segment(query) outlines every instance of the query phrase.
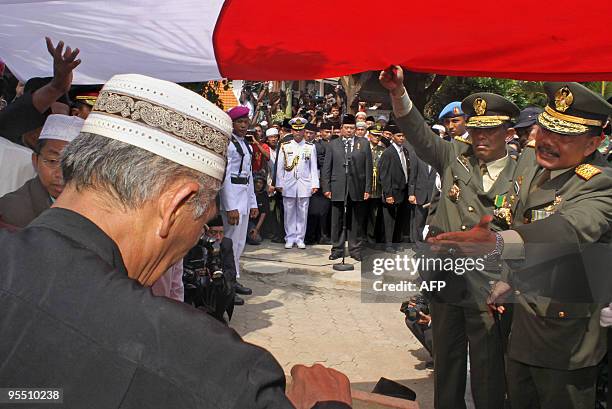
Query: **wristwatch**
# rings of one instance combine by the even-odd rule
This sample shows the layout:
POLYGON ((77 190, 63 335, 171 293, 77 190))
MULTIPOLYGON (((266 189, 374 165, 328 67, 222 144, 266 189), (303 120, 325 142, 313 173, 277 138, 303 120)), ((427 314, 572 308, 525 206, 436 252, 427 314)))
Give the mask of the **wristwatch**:
POLYGON ((494 262, 500 259, 504 248, 504 241, 500 233, 495 233, 495 248, 490 252, 484 255, 483 258, 486 262, 494 262))

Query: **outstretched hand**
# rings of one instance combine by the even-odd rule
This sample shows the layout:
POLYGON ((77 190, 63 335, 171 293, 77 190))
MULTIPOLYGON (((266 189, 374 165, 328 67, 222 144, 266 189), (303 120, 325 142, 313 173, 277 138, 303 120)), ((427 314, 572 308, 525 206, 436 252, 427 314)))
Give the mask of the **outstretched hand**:
POLYGON ((319 364, 316 364, 311 367, 307 367, 303 365, 295 365, 291 370, 292 381, 286 393, 293 405, 298 409, 310 409, 318 402, 327 402, 331 401, 344 403, 351 406, 352 402, 349 379, 344 374, 331 368, 327 368, 319 364))
POLYGON ((81 63, 81 59, 76 59, 80 51, 79 49, 72 50, 69 46, 64 50, 64 42, 60 40, 56 47, 53 45, 52 40, 48 37, 46 37, 46 43, 48 51, 53 58, 53 71, 54 75, 50 85, 56 90, 62 94, 68 92, 72 83, 73 75, 73 70, 81 63))
POLYGON ((468 231, 462 232, 455 232, 443 233, 434 237, 427 239, 428 243, 445 247, 453 247, 461 250, 462 254, 467 255, 482 255, 487 254, 495 249, 496 239, 495 234, 491 231, 489 226, 494 217, 490 215, 483 216, 478 224, 468 231))

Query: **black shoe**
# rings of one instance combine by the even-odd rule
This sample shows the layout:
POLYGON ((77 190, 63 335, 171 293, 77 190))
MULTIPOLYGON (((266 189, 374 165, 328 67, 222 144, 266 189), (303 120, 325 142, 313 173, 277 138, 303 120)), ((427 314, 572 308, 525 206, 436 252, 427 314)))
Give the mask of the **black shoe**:
POLYGON ((245 287, 238 282, 236 282, 235 286, 235 290, 236 294, 247 295, 251 295, 252 293, 252 289, 245 287))
POLYGON ((357 255, 351 255, 351 259, 352 258, 357 261, 359 262, 363 260, 362 259, 361 255, 355 254, 357 255))
POLYGON ((234 305, 236 305, 240 306, 245 304, 245 300, 241 297, 237 295, 235 295, 234 298, 234 305))
POLYGON ((425 367, 426 369, 430 369, 433 370, 434 368, 434 362, 433 360, 431 361, 426 362, 425 367))
POLYGON ((343 257, 341 253, 333 253, 327 258, 330 260, 334 260, 339 259, 343 257))
POLYGON ((395 248, 391 247, 392 246, 388 246, 386 247, 385 248, 385 252, 390 253, 394 253, 396 252, 395 248))

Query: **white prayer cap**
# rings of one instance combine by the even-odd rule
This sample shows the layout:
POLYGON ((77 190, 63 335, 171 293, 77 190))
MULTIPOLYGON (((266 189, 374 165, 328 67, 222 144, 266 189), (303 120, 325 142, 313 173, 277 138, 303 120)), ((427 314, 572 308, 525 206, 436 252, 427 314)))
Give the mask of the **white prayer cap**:
POLYGON ((260 126, 265 128, 266 127, 268 126, 268 122, 264 120, 265 121, 260 122, 260 126))
POLYGON ((223 179, 226 163, 227 147, 232 130, 232 122, 227 114, 201 96, 174 83, 136 74, 114 75, 103 87, 96 102, 83 127, 82 132, 88 132, 124 142, 148 151, 172 161, 200 172, 219 180, 223 179))
POLYGON ((356 113, 355 116, 355 117, 360 116, 367 117, 367 113, 362 111, 360 111, 356 113))
POLYGON ((367 126, 366 122, 360 121, 358 122, 357 122, 355 126, 357 127, 355 128, 367 128, 367 126))
POLYGON ((38 139, 51 139, 65 141, 69 143, 77 137, 81 131, 81 130, 85 121, 79 117, 60 114, 53 114, 48 116, 38 139))
POLYGON ((278 129, 274 127, 273 127, 266 130, 266 136, 270 136, 277 135, 279 134, 278 129))

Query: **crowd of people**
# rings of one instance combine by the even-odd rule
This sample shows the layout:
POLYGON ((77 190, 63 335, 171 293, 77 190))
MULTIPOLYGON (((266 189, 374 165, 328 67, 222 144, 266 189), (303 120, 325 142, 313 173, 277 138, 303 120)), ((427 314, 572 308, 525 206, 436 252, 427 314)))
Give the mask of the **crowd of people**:
POLYGON ((446 274, 446 289, 427 295, 431 313, 421 324, 431 327, 436 409, 464 409, 468 360, 475 408, 595 408, 598 374, 608 348, 606 326, 612 325, 609 300, 597 299, 587 278, 586 244, 610 244, 612 217, 612 178, 604 142, 612 109, 610 103, 584 86, 573 82, 545 82, 548 105, 521 109, 505 96, 480 91, 448 104, 431 127, 415 107, 404 86, 402 68, 392 66, 380 74, 380 83, 388 90, 393 110, 390 115, 370 116, 362 104, 356 113, 349 113, 341 89, 320 100, 305 96, 290 109, 281 109, 278 99, 264 108, 259 95, 246 88, 238 106, 223 112, 200 96, 178 85, 138 75, 118 75, 99 88, 71 87, 72 73, 79 65, 78 51, 46 41, 54 62, 54 78, 28 80, 0 113, 0 258, 4 260, 0 282, 0 325, 4 330, 0 350, 0 385, 64 385, 69 407, 87 407, 93 399, 103 407, 315 407, 338 408, 350 406, 347 377, 322 367, 298 368, 287 396, 282 369, 268 352, 240 340, 232 331, 186 305, 164 299, 184 300, 183 259, 205 233, 222 245, 224 271, 230 272, 232 304, 245 304, 240 296, 253 293, 240 283, 240 260, 246 244, 262 245, 266 239, 302 250, 312 244, 330 245, 329 260, 350 257, 359 263, 370 248, 392 254, 413 242, 427 242, 445 257, 482 257, 487 263, 479 274, 446 274))

